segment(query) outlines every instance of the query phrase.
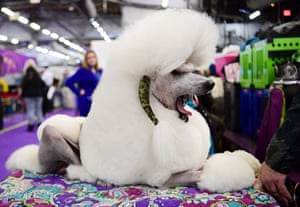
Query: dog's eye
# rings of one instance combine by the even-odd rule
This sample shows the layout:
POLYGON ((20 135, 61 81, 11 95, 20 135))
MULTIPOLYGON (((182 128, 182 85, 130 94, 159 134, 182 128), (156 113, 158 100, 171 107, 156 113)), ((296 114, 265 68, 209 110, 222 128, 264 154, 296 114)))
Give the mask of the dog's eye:
POLYGON ((177 76, 182 74, 183 72, 175 70, 174 69, 171 73, 172 75, 177 76))
POLYGON ((203 74, 202 71, 198 70, 195 70, 191 73, 202 75, 203 74))

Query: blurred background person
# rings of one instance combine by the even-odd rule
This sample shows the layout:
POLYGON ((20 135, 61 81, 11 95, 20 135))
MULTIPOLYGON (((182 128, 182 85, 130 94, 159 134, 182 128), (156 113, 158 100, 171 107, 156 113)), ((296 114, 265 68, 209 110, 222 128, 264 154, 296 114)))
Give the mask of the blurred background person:
POLYGON ((80 116, 87 116, 90 110, 92 98, 92 94, 102 76, 103 70, 99 67, 96 54, 93 50, 89 50, 85 53, 83 62, 81 67, 71 76, 67 78, 65 83, 72 91, 75 94, 77 98, 77 109, 79 113, 80 116))
POLYGON ((52 111, 53 109, 53 105, 52 100, 47 97, 49 97, 48 94, 49 89, 53 86, 54 78, 54 77, 53 73, 49 70, 48 66, 46 66, 42 69, 41 73, 41 77, 44 82, 45 82, 46 86, 43 96, 43 105, 42 103, 43 111, 44 116, 47 113, 52 111))
POLYGON ((27 120, 28 118, 28 124, 27 131, 33 131, 36 121, 38 126, 40 125, 43 120, 43 114, 42 107, 43 97, 46 86, 45 82, 41 79, 40 75, 33 65, 29 65, 25 70, 25 74, 22 79, 21 81, 20 92, 25 101, 27 120))

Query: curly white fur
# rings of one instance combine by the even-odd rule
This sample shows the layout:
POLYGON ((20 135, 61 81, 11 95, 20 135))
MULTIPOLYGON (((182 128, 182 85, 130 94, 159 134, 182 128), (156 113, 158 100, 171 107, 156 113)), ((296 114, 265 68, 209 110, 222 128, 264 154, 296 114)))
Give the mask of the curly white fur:
MULTIPOLYGON (((38 132, 40 136, 44 125, 50 124, 58 127, 62 134, 68 136, 73 140, 79 139, 80 151, 82 166, 70 165, 67 170, 69 176, 92 182, 98 179, 117 185, 134 184, 148 184, 154 186, 162 186, 175 173, 204 168, 198 183, 198 187, 220 192, 248 187, 254 182, 254 171, 246 160, 232 154, 227 153, 215 155, 207 160, 210 143, 210 131, 206 121, 198 112, 186 106, 191 113, 187 123, 178 118, 178 112, 161 104, 159 100, 150 93, 150 104, 159 121, 158 125, 154 125, 147 116, 140 105, 138 97, 138 85, 142 76, 146 75, 150 77, 166 77, 176 69, 180 72, 190 72, 194 68, 210 64, 214 54, 218 36, 218 30, 215 24, 207 15, 188 10, 168 10, 157 12, 127 29, 119 39, 112 43, 103 78, 93 94, 93 103, 89 115, 83 122, 67 119, 71 122, 64 122, 64 117, 59 117, 59 121, 46 121, 38 132), (76 130, 69 131, 74 125, 76 130)), ((171 82, 172 90, 183 83, 178 80, 178 84, 171 82)), ((7 163, 15 162, 12 157, 7 163)), ((189 84, 186 79, 185 75, 184 83, 189 84)))

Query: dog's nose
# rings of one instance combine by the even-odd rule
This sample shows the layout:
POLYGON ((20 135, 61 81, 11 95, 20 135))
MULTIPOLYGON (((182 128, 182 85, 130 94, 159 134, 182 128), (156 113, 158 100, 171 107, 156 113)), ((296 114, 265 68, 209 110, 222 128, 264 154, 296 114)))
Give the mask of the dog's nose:
POLYGON ((208 91, 212 90, 215 84, 213 80, 207 80, 209 81, 205 82, 204 87, 206 91, 208 91))

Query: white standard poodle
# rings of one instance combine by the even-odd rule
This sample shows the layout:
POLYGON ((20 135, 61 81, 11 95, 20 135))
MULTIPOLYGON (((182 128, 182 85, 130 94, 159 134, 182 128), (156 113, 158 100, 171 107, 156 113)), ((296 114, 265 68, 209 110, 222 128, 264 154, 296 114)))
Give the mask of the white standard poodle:
POLYGON ((210 129, 204 117, 186 103, 190 100, 196 105, 198 96, 208 93, 214 86, 213 81, 195 72, 197 68, 207 66, 212 62, 218 37, 218 29, 214 22, 205 14, 189 10, 165 10, 156 12, 139 21, 125 30, 121 37, 111 43, 104 76, 94 93, 91 110, 86 119, 78 119, 61 115, 52 117, 44 122, 40 127, 38 131, 41 146, 26 146, 18 150, 11 155, 6 164, 8 169, 26 169, 41 172, 56 172, 65 169, 69 178, 80 178, 81 180, 93 182, 99 180, 116 185, 147 184, 153 186, 170 186, 194 183, 200 188, 220 192, 235 190, 251 186, 255 178, 255 170, 260 165, 253 156, 245 152, 215 154, 208 159, 210 144, 210 129))

